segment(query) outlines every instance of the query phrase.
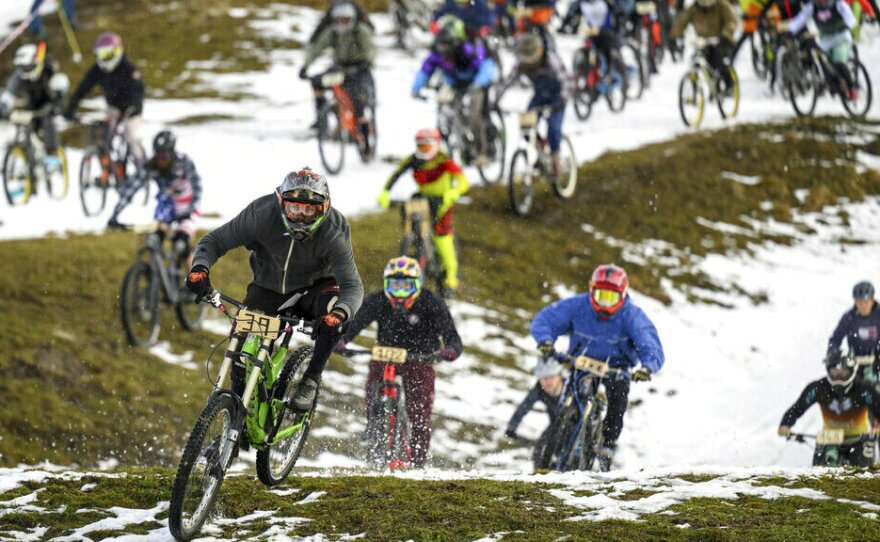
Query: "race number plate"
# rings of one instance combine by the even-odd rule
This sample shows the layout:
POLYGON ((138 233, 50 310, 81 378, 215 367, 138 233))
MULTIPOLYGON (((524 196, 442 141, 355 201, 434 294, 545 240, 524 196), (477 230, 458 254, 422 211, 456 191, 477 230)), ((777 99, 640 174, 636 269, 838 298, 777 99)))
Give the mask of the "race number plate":
POLYGON ((823 429, 816 435, 816 443, 819 445, 839 445, 844 443, 844 429, 823 429))
POLYGON ((321 85, 325 88, 331 88, 342 84, 344 80, 344 74, 340 72, 333 72, 325 74, 321 77, 321 85))
POLYGON ((867 366, 872 365, 875 360, 876 359, 874 355, 865 355, 863 356, 855 356, 855 362, 860 366, 867 366))
POLYGON ((575 360, 575 367, 580 370, 589 372, 599 377, 604 377, 608 371, 609 368, 607 363, 596 359, 585 356, 578 356, 575 360))
POLYGON ((526 129, 534 127, 537 123, 538 117, 536 111, 530 111, 519 114, 519 124, 521 128, 526 129))
POLYGON ((26 125, 30 123, 33 118, 33 112, 24 110, 15 110, 10 113, 9 119, 13 124, 26 125))
POLYGON ((656 7, 653 1, 640 1, 636 3, 636 13, 640 15, 652 14, 656 11, 656 7))
POLYGON ((443 85, 438 92, 436 98, 437 103, 443 104, 447 104, 452 103, 455 99, 455 91, 449 85, 443 85))
POLYGON ((404 214, 407 219, 405 226, 406 233, 411 233, 413 222, 410 217, 417 215, 421 215, 421 231, 417 233, 423 237, 427 237, 432 223, 430 219, 430 206, 428 200, 424 198, 415 198, 404 202, 404 214))
POLYGON ((407 351, 406 349, 383 346, 374 346, 372 350, 372 356, 373 360, 390 363, 401 364, 406 362, 407 356, 407 351))
POLYGON ((281 326, 281 320, 274 317, 246 310, 240 310, 235 318, 235 331, 239 333, 250 333, 258 335, 268 339, 273 340, 278 337, 281 326))

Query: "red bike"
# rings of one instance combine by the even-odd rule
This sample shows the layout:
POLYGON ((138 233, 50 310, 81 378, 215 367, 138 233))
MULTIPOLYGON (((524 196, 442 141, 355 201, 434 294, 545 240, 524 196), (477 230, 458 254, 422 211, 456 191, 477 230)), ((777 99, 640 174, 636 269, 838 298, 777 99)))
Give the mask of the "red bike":
POLYGON ((363 106, 363 114, 366 118, 366 130, 362 132, 353 99, 343 87, 345 75, 342 71, 331 71, 318 76, 321 86, 327 95, 326 103, 318 114, 318 134, 319 152, 324 167, 329 174, 336 174, 341 170, 344 160, 345 146, 350 143, 355 143, 362 162, 367 163, 373 159, 376 147, 375 96, 368 97, 363 106))

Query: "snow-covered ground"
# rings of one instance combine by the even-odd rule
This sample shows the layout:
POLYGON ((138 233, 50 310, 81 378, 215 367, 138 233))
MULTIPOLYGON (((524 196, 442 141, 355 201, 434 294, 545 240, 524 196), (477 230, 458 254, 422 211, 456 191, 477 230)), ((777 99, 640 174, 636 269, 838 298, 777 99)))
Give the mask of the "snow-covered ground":
MULTIPOLYGON (((880 235, 880 200, 871 198, 860 204, 841 204, 851 216, 851 225, 817 223, 816 216, 799 217, 819 233, 807 236, 783 225, 776 226, 800 239, 793 247, 763 246, 749 260, 710 255, 700 268, 720 282, 737 282, 750 291, 765 291, 770 301, 757 307, 744 298, 723 299, 735 309, 692 304, 670 287, 671 304, 667 306, 633 291, 633 298, 657 324, 667 354, 667 365, 652 383, 633 385, 631 399, 643 402, 628 413, 618 456, 618 464, 631 469, 716 465, 733 466, 808 465, 810 447, 787 444, 774 436, 780 416, 809 380, 821 376, 825 340, 847 306, 851 285, 865 278, 876 281, 880 235), (838 238, 863 240, 841 248, 838 238)), ((194 158, 206 184, 203 211, 220 216, 203 222, 210 229, 235 215, 248 200, 271 191, 289 170, 306 165, 321 169, 316 142, 306 131, 315 114, 309 86, 296 78, 303 52, 279 50, 269 52, 274 65, 266 72, 212 75, 206 85, 240 88, 257 97, 233 103, 219 100, 151 100, 146 104, 143 138, 146 143, 159 130, 189 116, 227 114, 236 120, 177 126, 179 147, 194 158)), ((457 301, 451 305, 465 343, 515 360, 519 370, 485 367, 467 352, 460 361, 439 367, 435 412, 448 418, 503 426, 531 383, 533 341, 486 324, 488 309, 457 301)), ((628 104, 622 114, 613 114, 600 104, 587 122, 580 122, 569 110, 565 130, 573 139, 579 160, 590 160, 608 150, 630 149, 685 133, 677 108, 677 84, 687 65, 666 63, 641 100, 628 104)), ((414 130, 434 124, 434 106, 409 98, 410 82, 421 61, 390 48, 387 17, 377 15, 380 50, 375 75, 378 91, 379 156, 401 156, 411 150, 414 130)), ((109 215, 83 218, 74 179, 68 199, 59 203, 38 197, 20 209, 0 203, 0 239, 29 238, 53 233, 101 231, 109 215)), ((349 216, 376 210, 375 198, 394 165, 381 160, 363 167, 351 151, 341 174, 330 177, 333 204, 349 216)), ((529 470, 527 449, 498 451, 497 442, 462 442, 451 438, 448 431, 435 431, 432 451, 480 469, 529 470)), ((737 122, 768 121, 792 116, 791 105, 777 97, 769 97, 741 53, 738 65, 743 93, 737 122)), ((235 16, 267 33, 289 33, 294 19, 300 29, 311 29, 318 15, 310 9, 276 4, 268 8, 238 9, 235 16)), ((875 28, 866 29, 861 55, 875 81, 880 81, 880 38, 875 28)), ((363 369, 356 379, 328 373, 325 382, 335 392, 362 393, 363 369)), ((356 460, 327 452, 307 463, 322 466, 351 466, 356 460)), ((527 416, 520 433, 536 438, 546 421, 544 413, 527 416)), ((125 222, 149 222, 152 211, 135 203, 120 218, 125 222)), ((513 89, 501 105, 514 113, 526 104, 528 91, 513 89)), ((567 64, 579 40, 563 35, 558 43, 567 64)), ((840 114, 843 106, 826 98, 818 105, 818 114, 840 114)), ((715 109, 708 108, 703 129, 725 126, 715 109)), ((798 426, 808 431, 817 427, 818 414, 812 411, 798 426)), ((398 196, 409 194, 414 185, 407 179, 394 188, 398 196)), ((730 182, 761 182, 730 172, 730 182)), ((69 150, 69 161, 75 167, 81 157, 78 149, 69 150)), ((864 165, 877 167, 877 157, 863 156, 864 165)), ((587 235, 605 235, 588 225, 582 228, 587 235)), ((352 419, 349 429, 356 432, 361 420, 352 419)), ((186 365, 192 361, 177 356, 172 362, 186 365)), ((86 104, 98 108, 102 100, 95 97, 86 104)), ((12 135, 3 125, 0 141, 12 135)), ((192 64, 194 73, 205 69, 204 64, 192 64)), ((316 427, 316 432, 332 433, 335 429, 316 427)), ((170 360, 160 347, 153 353, 170 360)), ((638 246, 627 258, 639 258, 638 246)), ((878 119, 876 103, 869 117, 878 119)), ((8 11, 0 8, 0 25, 8 11)), ((706 227, 728 227, 706 222, 706 227)), ((10 61, 6 51, 0 62, 10 61)))

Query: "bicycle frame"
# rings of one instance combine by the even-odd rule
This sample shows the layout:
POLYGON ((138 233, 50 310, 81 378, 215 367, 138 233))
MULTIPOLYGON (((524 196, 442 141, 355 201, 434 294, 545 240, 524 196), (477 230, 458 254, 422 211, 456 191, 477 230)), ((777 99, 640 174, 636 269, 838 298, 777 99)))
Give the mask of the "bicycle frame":
POLYGON ((324 90, 329 90, 332 94, 338 106, 339 118, 340 124, 350 140, 357 142, 361 141, 363 137, 358 128, 358 120, 354 103, 352 99, 342 86, 345 78, 344 73, 340 72, 332 72, 323 75, 321 78, 321 84, 324 90))
POLYGON ((536 164, 544 170, 549 171, 546 163, 549 159, 549 154, 546 149, 546 139, 540 135, 537 127, 543 116, 544 109, 542 108, 521 113, 519 117, 519 123, 521 135, 519 149, 524 149, 527 155, 529 164, 536 164))
POLYGON ((145 261, 158 277, 159 281, 152 281, 151 284, 159 283, 166 297, 170 303, 175 304, 179 302, 179 285, 175 280, 174 272, 175 266, 173 250, 165 250, 160 243, 157 232, 150 232, 145 235, 144 245, 137 251, 135 261, 145 261))

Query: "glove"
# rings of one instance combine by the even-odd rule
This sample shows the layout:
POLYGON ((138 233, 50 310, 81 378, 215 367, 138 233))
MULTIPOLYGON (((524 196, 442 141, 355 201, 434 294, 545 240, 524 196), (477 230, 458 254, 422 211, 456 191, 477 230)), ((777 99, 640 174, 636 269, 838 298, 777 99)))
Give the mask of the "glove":
POLYGON ((453 361, 458 358, 459 352, 452 348, 448 347, 444 347, 437 352, 437 358, 442 361, 453 361))
POLYGON ((411 92, 411 97, 414 99, 419 100, 423 99, 422 98, 420 91, 417 91, 415 90, 411 92))
POLYGON ((186 279, 186 287, 197 296, 196 300, 200 300, 211 291, 211 286, 208 274, 208 268, 203 265, 194 265, 186 279))
POLYGON ((315 327, 313 334, 313 338, 317 338, 319 336, 330 336, 337 335, 341 332, 341 328, 346 319, 345 314, 339 309, 333 309, 332 311, 326 314, 320 319, 315 327))
POLYGON ((643 366, 633 372, 632 376, 632 380, 636 382, 645 382, 651 380, 652 371, 648 368, 643 366))
POLYGON ((509 428, 505 430, 504 435, 509 439, 514 440, 518 438, 518 436, 515 429, 509 428))
POLYGON ((303 66, 300 70, 297 76, 301 79, 308 79, 307 71, 307 67, 303 66))
POLYGON ((390 207, 390 191, 387 189, 383 189, 380 193, 378 197, 378 203, 381 208, 386 209, 390 207))
POLYGON ((787 426, 779 426, 779 427, 777 431, 778 435, 783 437, 787 437, 791 435, 791 428, 787 426))
POLYGON ((347 345, 346 341, 344 339, 340 339, 334 346, 333 351, 338 354, 343 354, 347 345))
POLYGON ((554 344, 548 341, 544 341, 536 345, 538 349, 543 356, 548 357, 552 355, 555 351, 554 344))

